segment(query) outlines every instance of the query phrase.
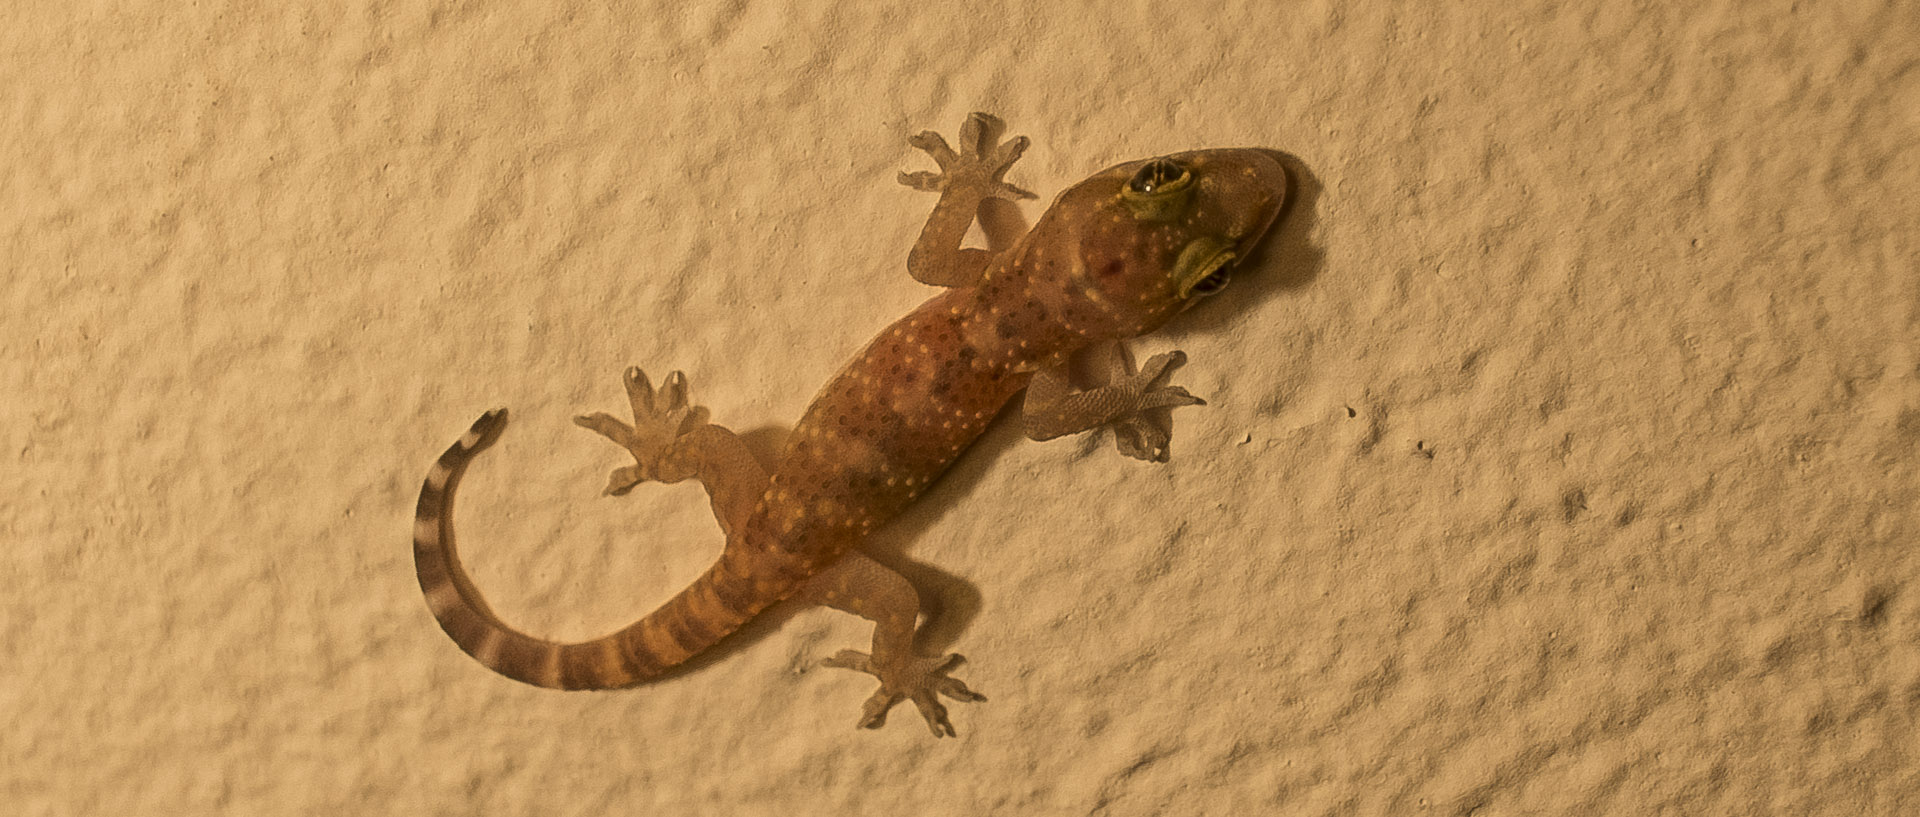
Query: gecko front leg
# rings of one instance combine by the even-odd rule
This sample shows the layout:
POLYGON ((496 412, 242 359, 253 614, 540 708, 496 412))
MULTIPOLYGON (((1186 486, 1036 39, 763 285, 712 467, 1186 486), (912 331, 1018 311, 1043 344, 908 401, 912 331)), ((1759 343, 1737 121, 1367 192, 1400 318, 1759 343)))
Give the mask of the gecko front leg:
POLYGON ((1042 441, 1105 426, 1114 427, 1117 448, 1125 455, 1146 461, 1167 461, 1171 430, 1170 413, 1155 410, 1206 403, 1180 387, 1164 384, 1171 370, 1185 362, 1185 353, 1176 350, 1154 356, 1136 373, 1123 347, 1109 354, 1106 384, 1090 389, 1076 391, 1070 383, 1065 359, 1037 371, 1027 389, 1022 409, 1024 431, 1031 440, 1042 441))
POLYGON ((957 735, 939 695, 965 702, 985 701, 985 697, 945 674, 965 659, 954 653, 941 657, 921 657, 914 653, 913 644, 920 607, 918 593, 904 576, 857 551, 850 551, 801 587, 795 598, 828 606, 869 619, 875 624, 871 653, 843 649, 821 663, 877 676, 881 687, 865 702, 859 726, 870 729, 882 726, 888 711, 901 700, 912 700, 936 737, 957 735))
POLYGON ((899 173, 899 182, 919 190, 942 194, 908 257, 908 271, 915 280, 936 286, 963 287, 979 283, 991 253, 981 249, 960 246, 982 203, 991 198, 1030 199, 1036 196, 1001 179, 1030 143, 1024 135, 999 144, 998 136, 1003 127, 999 119, 977 111, 970 115, 960 130, 960 149, 957 153, 938 133, 928 130, 908 139, 911 145, 929 154, 940 167, 940 172, 899 173))

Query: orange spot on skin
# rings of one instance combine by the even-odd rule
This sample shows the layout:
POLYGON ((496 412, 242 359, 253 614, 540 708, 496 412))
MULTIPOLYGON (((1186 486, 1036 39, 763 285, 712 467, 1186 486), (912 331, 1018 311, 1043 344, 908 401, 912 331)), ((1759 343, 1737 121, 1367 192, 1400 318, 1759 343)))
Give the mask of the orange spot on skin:
MULTIPOLYGON (((1122 195, 1137 168, 1160 168, 1161 162, 1121 165, 1065 192, 1012 251, 992 256, 975 282, 947 290, 887 329, 818 393, 743 525, 717 508, 732 539, 699 596, 678 597, 665 609, 674 615, 648 619, 622 639, 589 643, 605 669, 584 677, 573 661, 562 667, 557 649, 536 668, 535 682, 581 686, 652 676, 704 649, 738 624, 755 609, 794 592, 796 582, 840 558, 862 533, 885 521, 943 471, 1039 367, 1091 342, 1146 332, 1186 305, 1175 297, 1164 262, 1197 238, 1252 242, 1274 216, 1284 192, 1284 171, 1255 151, 1182 153, 1165 159, 1196 179, 1188 199, 1145 215, 1122 195)), ((436 583, 429 571, 459 569, 426 565, 421 572, 430 607, 451 632, 474 632, 460 643, 486 661, 534 661, 510 648, 496 622, 482 623, 474 601, 446 578, 436 583)), ((443 550, 452 529, 429 528, 429 509, 442 502, 458 472, 442 464, 423 487, 416 537, 423 551, 443 550)), ((851 594, 850 608, 872 611, 890 636, 913 635, 914 607, 865 600, 866 585, 856 594, 843 585, 825 596, 832 601, 851 594)), ((972 224, 979 201, 943 194, 928 231, 972 224)), ((917 255, 935 255, 933 269, 969 271, 979 257, 939 246, 914 248, 917 255)), ((688 433, 687 461, 720 468, 732 451, 701 450, 700 436, 688 433)), ((701 472, 717 506, 731 503, 732 485, 701 472)), ((447 455, 468 453, 483 440, 474 430, 447 455)), ((677 372, 653 395, 686 388, 677 372)), ((875 647, 874 663, 891 666, 900 658, 875 647)), ((759 487, 760 469, 750 464, 736 466, 759 487)), ((627 386, 635 389, 639 371, 629 370, 627 386)), ((635 393, 636 415, 649 412, 635 393)))

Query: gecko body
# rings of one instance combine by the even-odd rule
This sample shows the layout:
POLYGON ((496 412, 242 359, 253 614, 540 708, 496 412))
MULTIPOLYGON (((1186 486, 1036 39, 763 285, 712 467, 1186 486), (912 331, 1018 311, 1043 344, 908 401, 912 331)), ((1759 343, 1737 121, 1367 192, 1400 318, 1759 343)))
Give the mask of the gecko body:
POLYGON ((505 410, 488 412, 434 464, 419 496, 414 541, 418 579, 435 619, 461 648, 496 672, 530 684, 561 689, 617 689, 655 678, 718 642, 771 604, 788 599, 825 604, 874 621, 872 652, 841 651, 824 663, 877 675, 881 687, 866 703, 860 725, 876 728, 894 703, 911 699, 936 735, 955 734, 939 695, 966 702, 984 699, 947 673, 959 657, 918 657, 912 648, 919 598, 906 579, 856 550, 863 538, 914 500, 977 438, 1004 405, 1024 389, 1024 430, 1038 440, 1111 425, 1124 454, 1163 461, 1169 432, 1163 409, 1202 402, 1163 379, 1184 357, 1176 352, 1153 357, 1138 371, 1118 368, 1104 386, 1076 390, 1065 375, 1068 358, 1082 350, 1144 334, 1225 284, 1235 261, 1244 258, 1280 213, 1287 187, 1286 172, 1269 152, 1255 149, 1197 150, 1114 166, 1063 192, 1027 233, 998 254, 959 245, 985 199, 1032 197, 1001 179, 1026 146, 1024 138, 999 143, 997 120, 975 113, 962 129, 958 153, 930 131, 910 140, 937 160, 941 173, 901 174, 902 183, 941 195, 907 262, 914 279, 948 288, 885 329, 825 384, 796 426, 770 474, 725 427, 691 421, 685 376, 673 372, 658 388, 636 367, 624 375, 634 422, 598 413, 575 420, 628 449, 636 464, 615 470, 607 491, 621 495, 643 481, 701 481, 727 539, 719 560, 666 604, 622 630, 591 641, 565 645, 523 634, 493 615, 455 557, 449 501, 461 471, 504 425, 505 410))

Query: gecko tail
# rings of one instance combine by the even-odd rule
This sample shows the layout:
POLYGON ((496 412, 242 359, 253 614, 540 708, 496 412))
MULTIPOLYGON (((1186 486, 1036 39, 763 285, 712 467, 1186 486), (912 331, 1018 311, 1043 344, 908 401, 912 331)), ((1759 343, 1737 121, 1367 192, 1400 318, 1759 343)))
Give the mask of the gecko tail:
POLYGON ((452 499, 459 479, 475 456, 497 439, 507 420, 505 408, 484 413, 436 462, 425 478, 417 506, 413 540, 418 581, 428 606, 441 627, 461 649, 487 667, 514 680, 552 689, 615 689, 654 679, 730 634, 766 605, 749 580, 724 558, 659 609, 620 631, 585 642, 560 644, 516 631, 493 613, 457 558, 452 523, 452 499))

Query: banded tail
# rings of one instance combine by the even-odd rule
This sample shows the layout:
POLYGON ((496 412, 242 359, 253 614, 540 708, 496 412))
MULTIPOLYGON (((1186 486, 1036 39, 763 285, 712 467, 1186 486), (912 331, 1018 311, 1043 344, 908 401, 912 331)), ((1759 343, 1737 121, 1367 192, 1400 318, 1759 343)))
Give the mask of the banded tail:
POLYGON ((417 507, 413 541, 418 579, 426 601, 439 624, 461 649, 489 668, 514 680, 553 689, 607 689, 625 687, 654 678, 710 647, 781 596, 756 587, 730 549, 709 570, 659 609, 617 632, 589 641, 566 645, 529 636, 511 628, 492 612, 456 558, 450 503, 459 479, 475 455, 493 442, 505 425, 506 409, 496 409, 483 414, 462 437, 441 455, 424 481, 417 507))

